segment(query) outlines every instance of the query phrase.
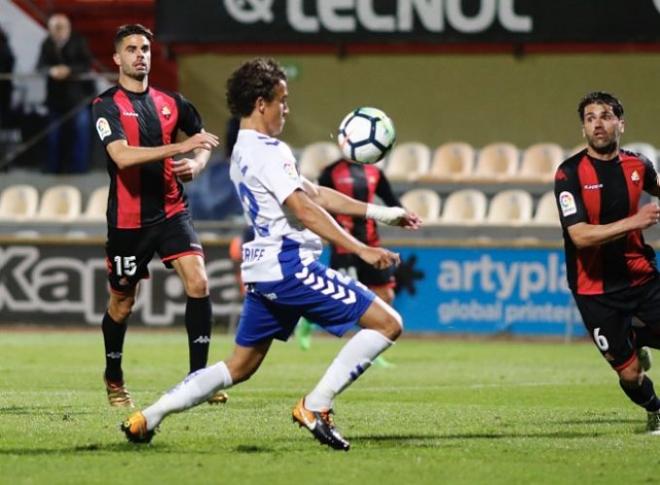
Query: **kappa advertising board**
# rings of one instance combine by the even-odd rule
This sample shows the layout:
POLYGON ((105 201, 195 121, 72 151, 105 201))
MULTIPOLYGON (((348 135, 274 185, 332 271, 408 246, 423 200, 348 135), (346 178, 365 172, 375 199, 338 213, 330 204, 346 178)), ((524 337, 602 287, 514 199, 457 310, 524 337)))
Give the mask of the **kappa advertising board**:
POLYGON ((164 42, 289 43, 330 43, 349 42, 372 43, 406 42, 433 43, 566 43, 657 42, 660 38, 660 0, 379 0, 198 0, 187 2, 176 0, 159 0, 156 4, 156 29, 159 39, 164 42))
MULTIPOLYGON (((106 262, 102 245, 79 245, 69 244, 0 245, 0 323, 26 322, 31 323, 75 324, 84 323, 100 326, 107 304, 108 294, 106 262)), ((156 257, 149 266, 150 278, 142 281, 131 321, 133 324, 160 325, 171 325, 184 320, 186 299, 183 287, 175 271, 166 269, 156 257)), ((205 248, 207 259, 207 270, 214 317, 218 322, 240 311, 239 295, 235 277, 233 263, 229 260, 226 246, 207 246, 205 248)))
POLYGON ((478 333, 483 334, 507 333, 529 335, 585 335, 583 325, 567 285, 563 251, 559 249, 477 248, 401 248, 391 248, 401 253, 402 261, 401 272, 404 290, 397 295, 395 305, 404 318, 406 330, 410 332, 478 333))

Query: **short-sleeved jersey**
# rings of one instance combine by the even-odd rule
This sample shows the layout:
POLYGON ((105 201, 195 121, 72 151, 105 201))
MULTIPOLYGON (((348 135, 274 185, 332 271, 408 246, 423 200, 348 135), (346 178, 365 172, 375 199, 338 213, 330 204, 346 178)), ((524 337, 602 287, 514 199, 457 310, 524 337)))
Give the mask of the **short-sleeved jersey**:
POLYGON ((252 130, 241 129, 231 155, 230 175, 251 225, 254 229, 255 237, 252 241, 243 244, 242 280, 246 283, 277 281, 290 274, 299 262, 319 258, 322 248, 321 238, 303 226, 300 222, 284 205, 285 200, 296 190, 302 190, 302 182, 296 167, 296 160, 290 148, 283 142, 252 130))
MULTIPOLYGON (((134 93, 117 86, 106 91, 94 100, 92 108, 96 130, 104 146, 116 140, 126 140, 129 146, 144 147, 157 147, 175 142, 179 129, 191 137, 202 130, 201 118, 194 106, 178 93, 167 92, 150 87, 143 93, 134 93)), ((182 185, 173 174, 171 168, 171 158, 138 165, 120 170, 106 151, 110 185, 107 214, 108 226, 122 229, 137 228, 154 225, 179 213, 187 210, 187 201, 182 185)))
MULTIPOLYGON (((355 199, 368 203, 372 203, 376 195, 388 206, 401 206, 400 202, 393 192, 391 186, 381 170, 377 166, 352 163, 343 158, 324 168, 319 178, 319 185, 332 188, 355 199)), ((346 215, 335 215, 336 220, 343 228, 357 239, 371 246, 379 246, 380 242, 376 221, 362 217, 354 217, 346 215)), ((333 246, 333 250, 340 254, 344 254, 348 251, 340 246, 333 246)))
POLYGON ((633 215, 637 212, 643 191, 648 191, 658 186, 657 174, 651 162, 642 156, 622 149, 616 159, 605 161, 592 158, 584 150, 565 161, 558 167, 555 177, 555 194, 563 231, 567 270, 568 284, 572 291, 584 295, 603 294, 643 284, 657 275, 654 250, 645 244, 641 230, 630 231, 625 236, 597 246, 577 248, 568 233, 568 227, 581 222, 594 225, 605 225, 633 215))

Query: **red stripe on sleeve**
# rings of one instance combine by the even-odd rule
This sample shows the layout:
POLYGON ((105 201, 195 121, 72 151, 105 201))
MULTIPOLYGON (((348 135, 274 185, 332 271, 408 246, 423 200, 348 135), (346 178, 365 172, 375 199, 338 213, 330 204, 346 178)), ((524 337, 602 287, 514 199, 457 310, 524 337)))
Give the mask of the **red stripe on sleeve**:
MULTIPOLYGON (((163 145, 171 144, 173 141, 173 134, 176 127, 179 114, 177 105, 175 99, 165 93, 150 87, 149 94, 154 103, 161 127, 163 145)), ((163 161, 164 209, 167 219, 185 209, 185 205, 182 192, 179 184, 172 172, 172 158, 168 158, 163 161)))
MULTIPOLYGON (((116 171, 117 203, 117 228, 141 228, 141 187, 140 166, 135 166, 116 171)), ((134 113, 134 109, 131 101, 123 90, 118 89, 113 98, 119 109, 120 120, 129 146, 140 146, 139 124, 136 116, 126 115, 124 113, 134 113)))
MULTIPOLYGON (((577 249, 577 294, 601 294, 603 290, 603 264, 600 246, 577 249)), ((601 189, 587 188, 600 185, 596 171, 589 158, 585 155, 578 164, 578 178, 582 189, 581 193, 589 224, 600 225, 601 197, 601 189)))

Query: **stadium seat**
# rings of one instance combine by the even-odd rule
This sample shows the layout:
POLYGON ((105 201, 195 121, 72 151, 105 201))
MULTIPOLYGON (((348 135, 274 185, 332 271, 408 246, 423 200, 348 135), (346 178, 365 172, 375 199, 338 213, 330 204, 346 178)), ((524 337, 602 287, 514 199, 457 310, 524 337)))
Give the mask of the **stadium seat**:
POLYGON ((558 209, 555 197, 554 191, 549 191, 542 195, 538 202, 535 214, 532 221, 534 225, 543 226, 558 226, 560 225, 558 209))
POLYGON ((474 168, 475 150, 470 144, 463 142, 449 142, 443 144, 436 149, 433 155, 429 172, 424 176, 419 179, 430 182, 460 182, 472 174, 474 168))
POLYGON ((385 175, 392 181, 415 181, 428 172, 431 158, 431 151, 425 144, 416 142, 409 142, 396 145, 387 160, 385 171, 385 175))
POLYGON ((527 191, 518 189, 500 191, 491 200, 486 218, 486 223, 494 225, 513 225, 517 226, 531 222, 533 207, 533 201, 532 197, 527 191))
POLYGON ((653 164, 656 169, 658 168, 658 161, 657 152, 654 146, 648 143, 642 142, 631 143, 625 144, 622 148, 642 155, 649 159, 653 164))
POLYGON ((451 193, 446 199, 443 206, 442 215, 439 221, 441 224, 456 225, 474 225, 482 223, 485 219, 487 204, 487 199, 484 193, 478 190, 472 189, 465 189, 451 193))
POLYGON ((7 187, 0 196, 0 220, 9 221, 20 221, 29 220, 33 218, 37 212, 39 195, 36 188, 26 184, 18 184, 7 187))
POLYGON ((430 189, 413 189, 404 193, 401 197, 401 202, 404 208, 415 213, 422 218, 425 224, 432 224, 437 223, 440 216, 441 202, 440 196, 434 191, 430 189))
POLYGON ((474 172, 470 179, 474 181, 489 182, 506 182, 510 179, 515 176, 518 166, 519 151, 516 146, 510 143, 501 142, 490 144, 482 148, 478 155, 474 172))
POLYGON ((555 172, 557 168, 564 158, 564 152, 560 145, 553 143, 538 143, 529 147, 524 151, 521 162, 520 169, 514 177, 515 182, 549 183, 553 181, 555 172))
POLYGON ((103 186, 96 189, 91 193, 85 210, 81 218, 86 221, 102 222, 106 220, 106 213, 109 189, 107 186, 103 186))
POLYGON ((308 179, 313 181, 317 179, 324 168, 335 161, 340 159, 342 156, 340 151, 336 144, 331 142, 317 142, 306 146, 301 152, 299 165, 301 174, 308 179))
POLYGON ((80 192, 75 186, 67 185, 59 185, 48 188, 42 195, 40 204, 35 218, 47 222, 64 222, 73 221, 80 217, 81 213, 81 196, 80 192))

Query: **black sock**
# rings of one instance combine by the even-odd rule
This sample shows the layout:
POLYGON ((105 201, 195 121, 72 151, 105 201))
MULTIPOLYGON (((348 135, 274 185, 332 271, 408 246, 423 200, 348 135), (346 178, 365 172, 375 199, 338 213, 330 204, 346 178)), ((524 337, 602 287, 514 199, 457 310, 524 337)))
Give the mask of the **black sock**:
POLYGON ((121 324, 116 323, 109 315, 106 310, 102 322, 102 330, 104 339, 106 362, 105 376, 107 380, 114 381, 123 381, 123 374, 121 366, 124 338, 127 326, 125 322, 121 324))
POLYGON ((653 383, 649 377, 645 375, 640 386, 630 387, 621 380, 619 382, 621 387, 625 393, 632 401, 650 412, 655 412, 660 410, 660 400, 655 394, 653 383))
POLYGON ((186 302, 185 323, 188 336, 189 348, 189 360, 191 373, 202 368, 206 367, 210 342, 212 322, 212 310, 210 296, 199 298, 188 297, 186 302))

